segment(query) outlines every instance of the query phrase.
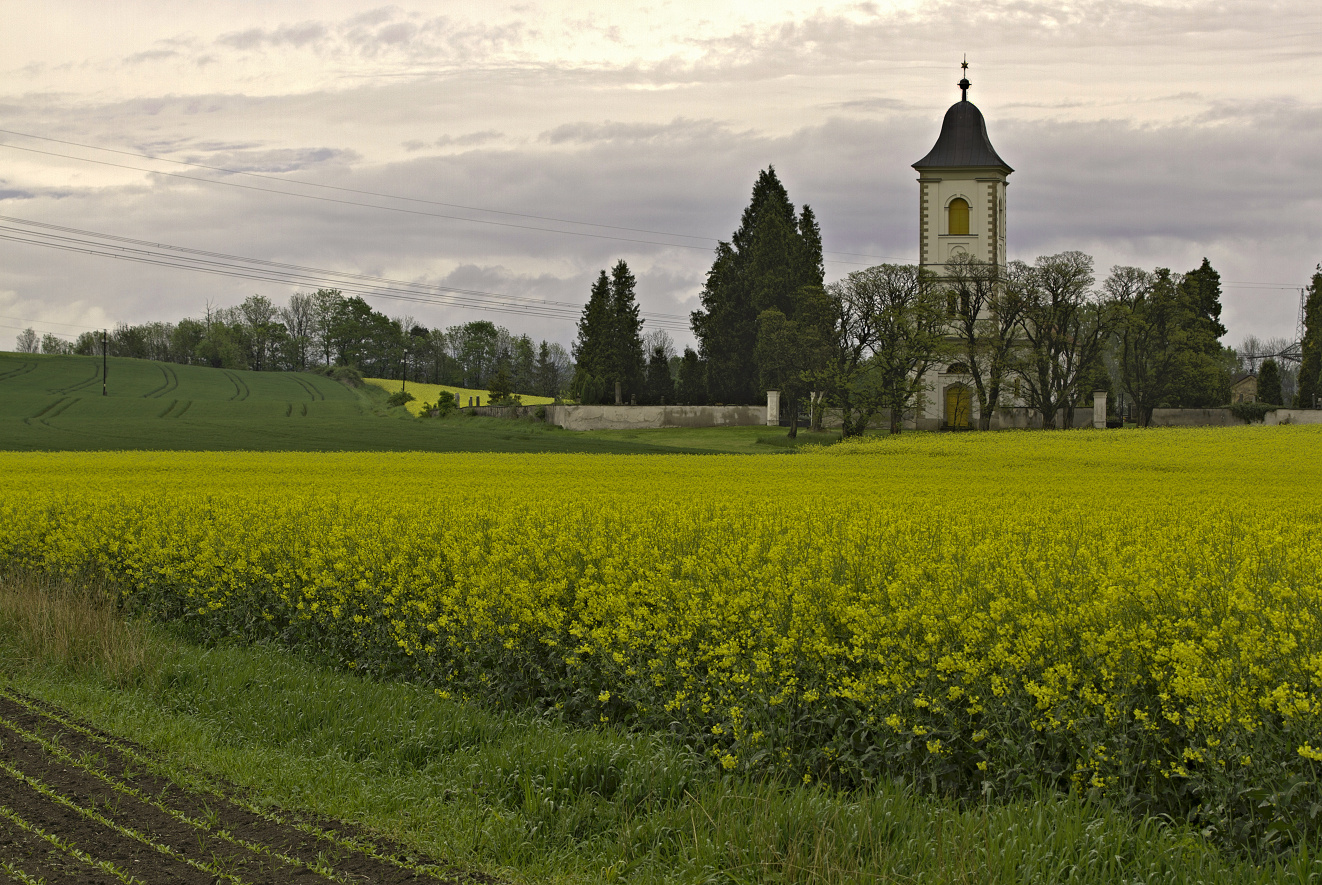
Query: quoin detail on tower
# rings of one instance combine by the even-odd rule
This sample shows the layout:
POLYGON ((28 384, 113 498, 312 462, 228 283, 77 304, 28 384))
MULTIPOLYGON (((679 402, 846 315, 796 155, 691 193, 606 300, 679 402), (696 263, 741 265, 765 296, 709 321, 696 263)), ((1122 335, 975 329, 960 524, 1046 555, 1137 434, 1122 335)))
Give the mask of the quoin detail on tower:
POLYGON ((963 96, 946 111, 938 140, 927 155, 912 165, 919 174, 920 201, 919 224, 919 264, 940 276, 952 255, 967 254, 1003 268, 1006 262, 1005 198, 1008 176, 1014 170, 1000 158, 990 142, 983 114, 968 98, 967 60, 962 63, 964 75, 958 84, 963 96))

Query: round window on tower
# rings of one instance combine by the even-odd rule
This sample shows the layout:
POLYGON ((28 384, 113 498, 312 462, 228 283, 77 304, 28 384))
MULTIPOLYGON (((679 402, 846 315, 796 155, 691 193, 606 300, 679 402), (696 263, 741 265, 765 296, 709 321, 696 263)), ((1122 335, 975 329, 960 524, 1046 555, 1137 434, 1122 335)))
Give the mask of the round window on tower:
POLYGON ((948 209, 948 234, 969 236, 969 203, 961 198, 955 198, 950 203, 948 209))

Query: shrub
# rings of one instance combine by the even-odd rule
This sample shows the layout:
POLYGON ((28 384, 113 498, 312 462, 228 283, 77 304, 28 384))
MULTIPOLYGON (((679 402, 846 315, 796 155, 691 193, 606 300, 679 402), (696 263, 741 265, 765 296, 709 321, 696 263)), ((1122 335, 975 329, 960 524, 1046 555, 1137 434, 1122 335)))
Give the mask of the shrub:
POLYGON ((433 408, 437 412, 439 417, 445 417, 452 413, 458 406, 457 397, 452 392, 446 391, 439 391, 437 401, 433 408))
POLYGON ((412 394, 405 390, 401 390, 391 394, 387 400, 387 405, 393 407, 403 406, 416 398, 412 394))
POLYGON ((1230 406, 1231 413, 1247 424, 1252 423, 1261 423, 1267 413, 1276 411, 1279 406, 1261 402, 1252 402, 1250 403, 1235 403, 1230 406))
POLYGON ((317 374, 323 375, 352 388, 358 388, 363 386, 363 378, 360 370, 353 366, 320 366, 313 370, 317 374))

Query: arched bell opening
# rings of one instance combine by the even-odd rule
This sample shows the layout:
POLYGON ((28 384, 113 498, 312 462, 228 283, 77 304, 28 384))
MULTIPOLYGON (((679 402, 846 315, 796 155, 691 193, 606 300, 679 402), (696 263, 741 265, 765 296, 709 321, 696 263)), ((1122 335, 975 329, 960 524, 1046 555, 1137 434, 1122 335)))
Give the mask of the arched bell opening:
POLYGON ((970 233, 970 204, 962 198, 956 197, 948 205, 948 234, 966 236, 970 233))

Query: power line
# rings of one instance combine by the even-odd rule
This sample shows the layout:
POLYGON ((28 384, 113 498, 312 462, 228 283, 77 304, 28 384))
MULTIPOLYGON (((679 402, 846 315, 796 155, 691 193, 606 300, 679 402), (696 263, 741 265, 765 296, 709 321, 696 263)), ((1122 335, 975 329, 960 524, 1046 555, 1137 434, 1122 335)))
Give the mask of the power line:
POLYGON ((0 133, 139 158, 237 175, 242 175, 276 182, 403 201, 545 221, 638 233, 643 233, 712 241, 719 239, 706 235, 677 234, 673 232, 606 224, 480 207, 313 182, 308 182, 244 170, 240 170, 119 149, 110 148, 78 142, 4 129, 0 129, 0 133))
MULTIPOLYGON (((581 312, 581 305, 570 302, 553 301, 506 294, 428 284, 423 284, 384 277, 291 264, 167 244, 1 215, 0 221, 36 228, 158 250, 167 250, 187 256, 198 256, 230 262, 239 262, 284 270, 289 270, 370 282, 388 284, 393 287, 405 287, 427 291, 435 290, 453 294, 502 299, 541 307, 549 305, 581 312)), ((643 310, 641 316, 687 322, 687 317, 643 310)), ((0 230, 9 229, 0 224, 0 230)), ((22 233, 29 233, 19 229, 13 229, 22 233)))
POLYGON ((100 327, 93 327, 77 324, 61 323, 56 321, 42 320, 35 320, 31 319, 0 315, 0 319, 7 319, 22 322, 35 323, 47 325, 65 326, 82 330, 100 327))
POLYGON ((267 193, 327 203, 361 207, 404 214, 548 233, 556 233, 587 238, 706 251, 710 251, 708 247, 687 244, 669 243, 577 231, 562 230, 486 219, 477 219, 399 207, 386 206, 349 200, 298 193, 182 174, 81 157, 7 144, 0 144, 3 148, 69 159, 106 166, 166 176, 196 182, 267 193))
MULTIPOLYGON (((441 304, 486 311, 560 320, 574 320, 581 314, 581 305, 480 291, 416 283, 282 263, 187 248, 1 216, 0 220, 13 223, 0 225, 0 239, 59 250, 227 277, 278 283, 294 287, 334 288, 348 294, 425 304, 441 304)), ((688 318, 662 313, 642 312, 651 327, 673 331, 688 331, 688 318)))
MULTIPOLYGON (((286 196, 464 222, 632 243, 708 251, 721 240, 714 237, 590 222, 480 207, 291 179, 259 173, 161 157, 149 154, 103 147, 0 128, 0 133, 122 155, 236 175, 241 175, 278 183, 436 206, 556 223, 704 241, 707 245, 662 242, 579 231, 574 231, 428 212, 350 200, 343 200, 157 170, 4 143, 0 147, 198 182, 247 189, 286 196)), ((844 255, 876 261, 906 261, 910 259, 825 250, 823 255, 844 255)), ((825 259, 827 263, 866 266, 867 262, 825 259)))

